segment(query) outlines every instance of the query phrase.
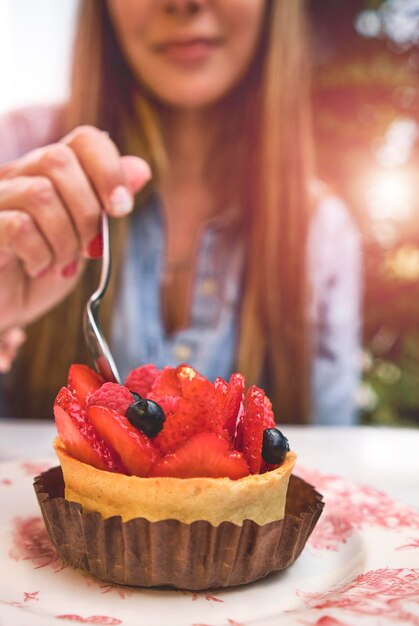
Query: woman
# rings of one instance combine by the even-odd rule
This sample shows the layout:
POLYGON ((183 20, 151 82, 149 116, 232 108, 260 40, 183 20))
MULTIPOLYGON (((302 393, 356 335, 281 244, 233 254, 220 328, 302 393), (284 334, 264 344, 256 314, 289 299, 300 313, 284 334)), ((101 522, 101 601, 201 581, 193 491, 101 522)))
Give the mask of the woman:
POLYGON ((235 369, 269 390, 283 421, 350 422, 354 417, 354 391, 358 375, 354 359, 358 343, 359 301, 358 275, 359 255, 357 234, 342 204, 312 184, 307 58, 303 0, 143 0, 111 0, 99 3, 81 1, 73 70, 72 94, 68 105, 36 126, 29 117, 15 119, 14 129, 21 132, 20 153, 14 144, 4 159, 15 159, 0 169, 0 218, 1 280, 0 327, 3 331, 41 319, 27 329, 29 335, 6 385, 15 412, 25 415, 47 415, 55 391, 65 380, 65 372, 72 361, 88 362, 80 327, 82 307, 98 281, 95 266, 85 260, 99 254, 98 226, 100 206, 117 218, 132 212, 133 195, 150 177, 145 163, 130 155, 142 156, 151 166, 154 178, 141 192, 137 209, 128 220, 113 220, 114 278, 104 322, 120 369, 124 371, 144 361, 161 365, 188 361, 208 377, 225 376, 235 369))

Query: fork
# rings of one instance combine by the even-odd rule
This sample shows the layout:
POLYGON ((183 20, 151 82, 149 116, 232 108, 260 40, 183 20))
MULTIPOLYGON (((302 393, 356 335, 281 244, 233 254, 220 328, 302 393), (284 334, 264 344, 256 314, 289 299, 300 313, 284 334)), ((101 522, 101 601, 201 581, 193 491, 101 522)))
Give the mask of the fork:
POLYGON ((83 318, 83 325, 85 340, 96 370, 102 375, 105 381, 121 383, 121 379, 116 366, 109 347, 103 335, 99 320, 99 311, 101 302, 108 286, 111 272, 111 253, 110 244, 109 221, 106 212, 102 210, 101 219, 101 224, 103 243, 102 264, 99 285, 88 301, 85 308, 83 318))

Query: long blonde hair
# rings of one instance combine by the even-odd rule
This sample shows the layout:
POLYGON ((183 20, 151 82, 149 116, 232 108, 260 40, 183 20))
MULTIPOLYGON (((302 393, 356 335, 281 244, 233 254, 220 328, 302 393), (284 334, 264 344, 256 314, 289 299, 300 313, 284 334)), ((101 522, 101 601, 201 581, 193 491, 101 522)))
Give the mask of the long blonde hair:
MULTIPOLYGON (((305 19, 304 0, 270 0, 267 4, 265 27, 259 51, 246 77, 232 95, 217 107, 217 114, 223 133, 223 143, 218 142, 217 151, 222 170, 229 163, 229 176, 219 177, 220 193, 230 195, 240 209, 239 219, 246 244, 246 263, 240 314, 240 333, 236 369, 245 374, 248 383, 261 382, 267 386, 281 421, 302 422, 307 420, 309 404, 309 346, 306 320, 307 316, 306 241, 310 209, 307 185, 311 175, 311 140, 309 108, 307 33, 305 19)), ((121 53, 108 13, 106 3, 81 0, 74 53, 71 97, 63 117, 62 134, 79 124, 91 124, 107 130, 123 152, 128 148, 151 162, 157 182, 164 158, 164 140, 159 122, 159 106, 141 92, 121 53), (133 128, 136 140, 131 142, 133 128)), ((81 332, 81 311, 97 280, 97 264, 91 263, 79 285, 67 299, 29 329, 29 338, 15 367, 10 388, 14 413, 29 416, 46 417, 50 415, 54 394, 65 381, 68 367, 74 361, 89 362, 81 332), (27 390, 25 395, 19 394, 19 383, 22 379, 27 390)), ((112 237, 118 265, 122 260, 127 223, 114 221, 112 237)), ((116 280, 114 280, 104 319, 105 326, 109 329, 116 280)))

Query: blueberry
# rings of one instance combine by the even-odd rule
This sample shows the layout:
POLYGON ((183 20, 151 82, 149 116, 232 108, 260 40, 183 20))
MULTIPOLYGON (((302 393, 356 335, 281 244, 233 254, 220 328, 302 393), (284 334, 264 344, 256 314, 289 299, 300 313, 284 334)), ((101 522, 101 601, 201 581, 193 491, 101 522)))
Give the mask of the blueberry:
POLYGON ((145 399, 140 397, 140 399, 133 402, 127 409, 125 414, 129 422, 135 427, 144 433, 148 437, 153 438, 162 430, 165 419, 165 415, 163 409, 155 402, 149 399, 145 399))
POLYGON ((130 391, 130 392, 133 397, 135 401, 138 401, 142 399, 142 397, 138 393, 130 391))
POLYGON ((286 454, 290 450, 287 438, 276 428, 268 428, 263 431, 262 457, 267 463, 276 465, 282 463, 286 454))

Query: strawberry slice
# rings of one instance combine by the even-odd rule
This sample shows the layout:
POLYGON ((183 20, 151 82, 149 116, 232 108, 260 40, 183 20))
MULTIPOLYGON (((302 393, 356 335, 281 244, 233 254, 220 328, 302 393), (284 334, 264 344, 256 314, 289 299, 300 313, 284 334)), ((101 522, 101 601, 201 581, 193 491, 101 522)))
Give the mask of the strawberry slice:
MULTIPOLYGON (((263 430, 269 428, 274 428, 276 424, 273 411, 272 404, 268 396, 265 395, 264 402, 264 407, 263 430)), ((259 472, 262 473, 261 474, 275 469, 279 467, 279 465, 269 464, 262 458, 259 472)))
POLYGON ((242 434, 243 438, 242 449, 245 458, 249 466, 250 471, 253 475, 259 473, 262 461, 262 445, 264 425, 264 391, 253 384, 247 391, 245 405, 245 411, 242 420, 242 434))
POLYGON ((160 398, 167 396, 175 396, 177 397, 181 395, 181 388, 176 369, 171 367, 165 367, 158 372, 150 392, 148 393, 148 397, 158 402, 160 398))
POLYGON ((90 406, 87 410, 88 416, 97 431, 104 440, 119 454, 128 474, 139 476, 148 476, 151 466, 158 460, 159 455, 147 436, 131 425, 126 417, 111 409, 105 407, 95 406, 90 406))
POLYGON ((235 480, 243 477, 249 474, 249 469, 243 455, 239 452, 231 450, 227 441, 213 433, 203 432, 193 437, 174 452, 168 454, 153 467, 150 476, 157 476, 185 478, 198 477, 211 477, 215 478, 226 477, 235 480))
POLYGON ((174 414, 166 414, 166 419, 163 429, 153 441, 163 454, 174 451, 187 440, 198 433, 205 431, 227 436, 222 426, 216 400, 215 390, 212 383, 189 367, 190 377, 183 369, 181 380, 183 395, 179 400, 174 414))
POLYGON ((106 382, 96 391, 89 396, 87 400, 86 406, 103 406, 114 410, 123 415, 124 415, 128 407, 135 401, 132 395, 125 386, 118 384, 119 383, 106 382))
POLYGON ((274 428, 276 424, 275 423, 274 413, 273 410, 271 401, 268 396, 265 395, 264 402, 264 429, 270 428, 274 428))
POLYGON ((240 406, 236 427, 236 433, 233 442, 233 447, 237 450, 241 451, 243 448, 243 419, 245 410, 244 407, 244 402, 240 406))
POLYGON ((99 389, 104 382, 104 379, 97 373, 87 366, 82 364, 72 364, 69 370, 68 379, 68 383, 67 385, 70 391, 76 395, 82 407, 86 406, 86 401, 90 395, 99 389))
POLYGON ((185 364, 180 364, 176 369, 176 375, 179 382, 181 390, 181 394, 184 395, 185 389, 187 389, 190 382, 194 380, 197 376, 201 376, 193 367, 185 364))
POLYGON ((245 382, 244 376, 238 373, 235 373, 231 375, 226 394, 223 408, 221 414, 221 420, 224 426, 228 431, 232 441, 233 441, 236 433, 237 423, 239 413, 241 404, 243 402, 243 398, 245 382))
POLYGON ((165 396, 161 398, 160 397, 158 403, 164 411, 166 418, 172 416, 176 411, 179 405, 180 397, 170 396, 165 396))
POLYGON ((129 390, 137 393, 142 397, 146 397, 151 390, 157 376, 158 372, 157 368, 153 364, 148 364, 139 367, 131 371, 128 375, 124 383, 124 384, 129 390))
POLYGON ((114 472, 127 473, 119 458, 100 437, 86 415, 77 398, 64 386, 59 392, 55 400, 54 407, 55 421, 60 438, 70 455, 76 459, 99 469, 114 472))
POLYGON ((225 397, 226 394, 228 389, 228 383, 221 377, 217 377, 214 381, 214 386, 216 390, 216 391, 220 393, 220 397, 225 397))
POLYGON ((188 366, 181 366, 182 369, 178 368, 178 375, 181 381, 182 393, 182 398, 191 405, 195 406, 195 410, 198 414, 199 424, 199 432, 205 431, 214 432, 224 437, 228 437, 227 431, 225 430, 216 391, 213 384, 200 374, 188 366))
POLYGON ((215 389, 217 405, 220 413, 221 413, 224 406, 228 389, 228 384, 222 377, 217 377, 214 382, 214 389, 215 389))

